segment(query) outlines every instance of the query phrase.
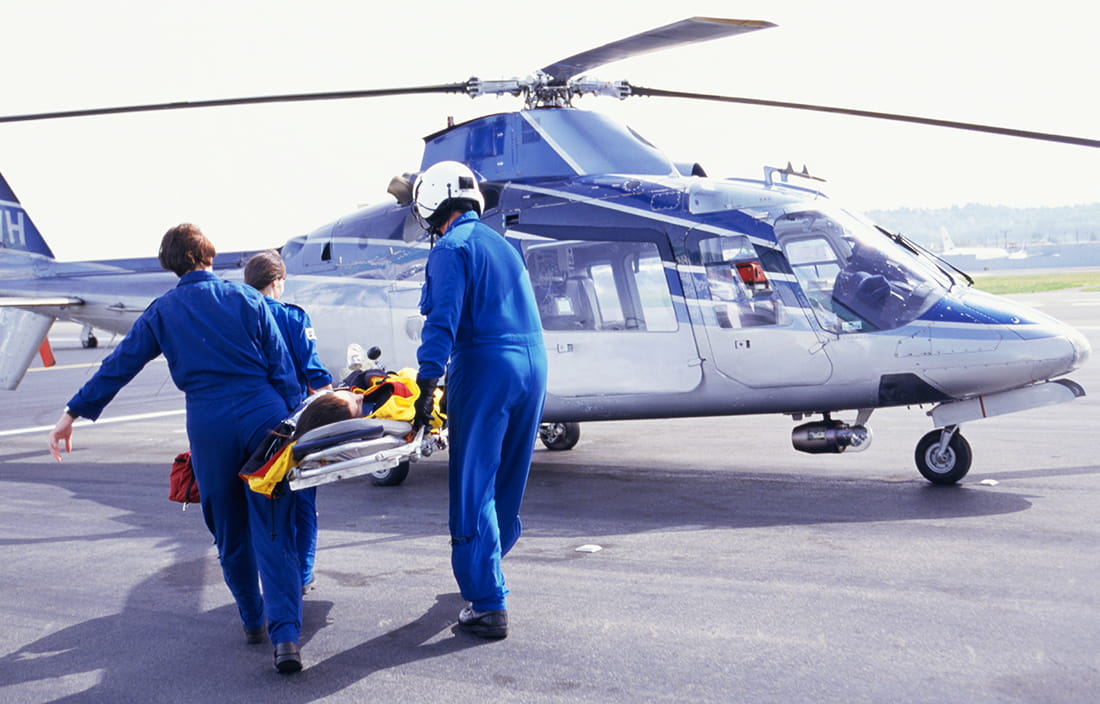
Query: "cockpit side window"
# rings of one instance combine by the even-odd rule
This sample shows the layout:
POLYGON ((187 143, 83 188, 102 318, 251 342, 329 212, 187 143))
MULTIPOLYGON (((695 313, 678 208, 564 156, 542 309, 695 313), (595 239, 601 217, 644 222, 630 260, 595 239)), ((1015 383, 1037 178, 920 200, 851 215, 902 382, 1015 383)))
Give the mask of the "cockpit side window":
POLYGON ((820 324, 827 330, 834 332, 841 332, 845 326, 834 310, 832 303, 832 293, 836 278, 843 266, 843 260, 827 237, 819 235, 809 235, 785 240, 784 245, 790 265, 820 324))
POLYGON ((735 328, 777 324, 782 321, 782 305, 768 278, 755 249, 746 236, 712 236, 699 241, 699 252, 717 321, 720 327, 735 328))

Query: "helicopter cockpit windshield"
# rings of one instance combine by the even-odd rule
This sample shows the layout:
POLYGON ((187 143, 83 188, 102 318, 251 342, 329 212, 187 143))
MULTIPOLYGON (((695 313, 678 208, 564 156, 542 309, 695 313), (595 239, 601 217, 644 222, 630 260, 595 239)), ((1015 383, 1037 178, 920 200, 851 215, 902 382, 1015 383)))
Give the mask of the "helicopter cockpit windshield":
POLYGON ((839 209, 824 208, 815 203, 813 209, 802 210, 792 203, 772 222, 776 236, 800 285, 810 302, 816 317, 824 329, 837 333, 894 329, 912 321, 927 310, 946 293, 951 284, 944 274, 864 220, 839 209))

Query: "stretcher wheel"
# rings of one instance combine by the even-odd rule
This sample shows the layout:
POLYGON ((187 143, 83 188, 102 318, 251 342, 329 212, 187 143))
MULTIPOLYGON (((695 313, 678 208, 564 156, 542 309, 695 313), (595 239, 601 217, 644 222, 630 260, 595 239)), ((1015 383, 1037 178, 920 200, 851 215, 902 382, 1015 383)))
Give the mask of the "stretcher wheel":
POLYGON ((369 475, 374 486, 396 486, 401 484, 407 477, 410 467, 410 461, 404 461, 393 467, 374 472, 369 475))

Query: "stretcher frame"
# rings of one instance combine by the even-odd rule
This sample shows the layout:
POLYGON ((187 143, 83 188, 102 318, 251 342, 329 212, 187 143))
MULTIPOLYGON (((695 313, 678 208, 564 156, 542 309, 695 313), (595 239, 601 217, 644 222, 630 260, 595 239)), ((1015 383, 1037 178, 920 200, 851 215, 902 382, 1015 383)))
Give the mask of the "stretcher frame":
POLYGON ((403 438, 393 435, 387 435, 371 440, 348 442, 320 450, 305 456, 288 474, 289 488, 294 491, 366 475, 393 468, 406 461, 416 461, 446 447, 445 431, 426 433, 422 427, 411 441, 403 442, 403 438))

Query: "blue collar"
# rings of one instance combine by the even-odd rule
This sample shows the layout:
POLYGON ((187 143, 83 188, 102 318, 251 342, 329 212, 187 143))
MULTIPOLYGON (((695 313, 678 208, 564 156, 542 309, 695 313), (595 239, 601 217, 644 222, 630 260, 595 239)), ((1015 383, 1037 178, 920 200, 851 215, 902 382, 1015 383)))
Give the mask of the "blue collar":
POLYGON ((201 282, 204 281, 214 280, 218 278, 214 272, 209 270, 189 271, 181 277, 177 285, 181 285, 201 282))
POLYGON ((456 227, 467 222, 480 220, 479 216, 475 210, 471 210, 464 213, 451 223, 444 235, 451 231, 456 227))

